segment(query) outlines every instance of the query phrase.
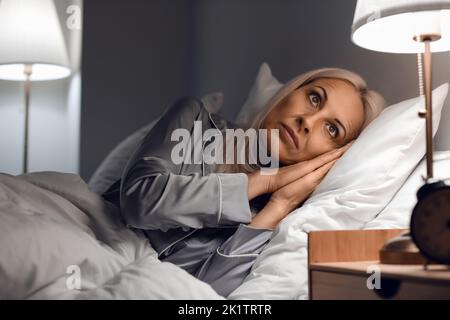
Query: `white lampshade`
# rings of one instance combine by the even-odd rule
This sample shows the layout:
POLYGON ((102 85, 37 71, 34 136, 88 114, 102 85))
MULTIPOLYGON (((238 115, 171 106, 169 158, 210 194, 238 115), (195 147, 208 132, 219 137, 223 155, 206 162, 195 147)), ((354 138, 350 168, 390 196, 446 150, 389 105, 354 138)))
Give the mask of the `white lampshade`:
POLYGON ((0 3, 0 79, 11 80, 25 80, 24 64, 33 64, 31 80, 48 80, 62 78, 70 75, 69 61, 63 36, 55 6, 52 0, 2 0, 0 3))
POLYGON ((431 51, 436 52, 446 51, 450 50, 450 0, 358 0, 356 6, 352 28, 352 39, 355 44, 367 49, 377 51, 395 53, 416 53, 423 52, 424 48, 423 43, 414 41, 413 36, 421 34, 429 34, 437 33, 441 35, 441 39, 437 41, 431 42, 431 51))

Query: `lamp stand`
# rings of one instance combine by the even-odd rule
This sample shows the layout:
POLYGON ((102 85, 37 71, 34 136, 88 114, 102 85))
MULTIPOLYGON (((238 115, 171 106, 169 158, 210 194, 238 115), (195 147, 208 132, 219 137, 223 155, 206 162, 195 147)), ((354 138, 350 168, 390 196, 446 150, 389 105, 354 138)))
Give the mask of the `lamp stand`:
POLYGON ((24 73, 26 77, 24 85, 25 95, 25 114, 24 133, 23 166, 22 170, 24 174, 28 172, 28 151, 29 129, 29 110, 31 90, 31 82, 32 68, 32 64, 25 64, 24 69, 24 73))
MULTIPOLYGON (((430 43, 429 39, 424 41, 425 46, 425 50, 423 54, 424 69, 425 87, 425 98, 426 112, 425 116, 426 124, 426 155, 427 175, 423 178, 425 183, 429 181, 429 180, 433 178, 433 147, 432 124, 432 55, 430 49, 430 43)), ((419 113, 419 116, 423 117, 422 113, 419 113)))
POLYGON ((433 179, 433 143, 432 120, 432 54, 430 48, 430 42, 439 40, 441 36, 437 34, 425 35, 415 36, 413 40, 424 43, 425 49, 422 55, 423 59, 423 74, 425 85, 424 91, 422 87, 424 81, 420 81, 421 91, 425 93, 425 103, 426 109, 419 111, 419 116, 426 119, 426 146, 427 172, 426 176, 422 176, 425 183, 426 183, 433 179))
MULTIPOLYGON (((426 159, 427 171, 426 176, 421 176, 426 184, 433 179, 433 157, 432 112, 432 54, 430 48, 430 43, 440 39, 440 35, 433 34, 431 35, 425 35, 415 36, 413 40, 424 43, 424 53, 422 54, 423 68, 419 58, 419 82, 421 95, 425 93, 425 110, 420 110, 418 114, 420 118, 425 118, 426 122, 426 159)), ((429 261, 423 257, 419 250, 412 239, 410 231, 407 231, 402 234, 388 241, 380 251, 380 262, 386 264, 422 264, 426 267, 429 261)))

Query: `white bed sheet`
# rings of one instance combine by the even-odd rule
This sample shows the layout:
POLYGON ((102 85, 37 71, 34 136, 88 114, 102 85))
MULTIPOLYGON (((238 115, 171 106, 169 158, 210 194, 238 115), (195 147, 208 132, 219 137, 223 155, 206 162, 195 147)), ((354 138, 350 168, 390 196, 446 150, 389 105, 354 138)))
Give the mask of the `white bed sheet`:
MULTIPOLYGON (((426 159, 424 157, 399 190, 388 204, 377 216, 377 217, 365 225, 364 229, 400 228, 409 228, 410 218, 413 209, 417 201, 416 195, 419 188, 424 184, 422 176, 426 174, 426 159)), ((438 151, 434 152, 434 177, 438 179, 450 179, 450 150, 448 151, 438 151)))

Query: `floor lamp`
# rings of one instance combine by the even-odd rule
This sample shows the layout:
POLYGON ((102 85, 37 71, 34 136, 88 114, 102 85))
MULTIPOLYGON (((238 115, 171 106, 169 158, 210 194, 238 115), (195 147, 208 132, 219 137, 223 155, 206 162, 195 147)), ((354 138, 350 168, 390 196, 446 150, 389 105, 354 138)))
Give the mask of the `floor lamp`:
POLYGON ((23 157, 22 172, 27 174, 29 165, 28 161, 29 127, 29 112, 32 82, 59 79, 70 75, 69 61, 63 35, 53 0, 3 0, 0 5, 0 79, 14 81, 20 81, 24 82, 25 107, 23 149, 23 157))

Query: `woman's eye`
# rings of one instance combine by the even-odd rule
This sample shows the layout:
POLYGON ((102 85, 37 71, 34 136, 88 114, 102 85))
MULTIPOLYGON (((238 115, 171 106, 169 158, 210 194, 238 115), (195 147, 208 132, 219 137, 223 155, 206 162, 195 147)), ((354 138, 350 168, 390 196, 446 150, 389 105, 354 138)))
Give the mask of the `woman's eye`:
POLYGON ((316 107, 319 105, 320 105, 321 99, 321 98, 319 94, 312 92, 314 93, 310 93, 309 96, 310 101, 313 106, 316 107))
POLYGON ((331 135, 333 138, 337 138, 339 135, 339 131, 338 127, 332 124, 327 125, 329 126, 329 130, 328 130, 331 135))

